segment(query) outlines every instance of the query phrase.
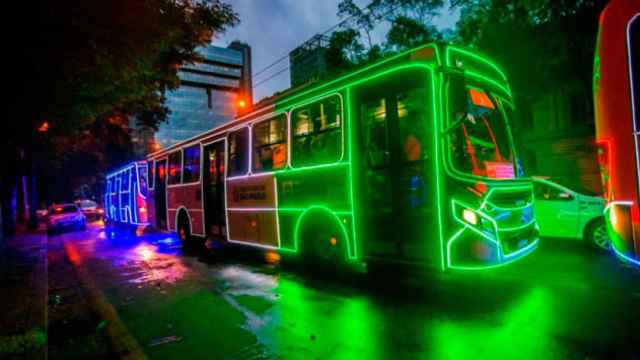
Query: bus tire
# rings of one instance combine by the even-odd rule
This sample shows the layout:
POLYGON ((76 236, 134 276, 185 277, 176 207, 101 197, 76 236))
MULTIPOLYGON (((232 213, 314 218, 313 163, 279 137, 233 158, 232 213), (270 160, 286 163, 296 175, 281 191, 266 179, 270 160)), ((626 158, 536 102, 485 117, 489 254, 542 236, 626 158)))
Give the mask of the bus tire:
POLYGON ((340 226, 335 219, 321 212, 318 212, 306 217, 299 233, 299 240, 301 243, 302 255, 305 261, 313 264, 322 265, 342 265, 346 259, 346 255, 347 241, 340 226))
POLYGON ((176 232, 181 242, 183 247, 189 247, 192 243, 191 225, 189 219, 187 215, 184 211, 181 211, 178 216, 177 221, 176 228, 176 232))
POLYGON ((584 238, 588 245, 595 248, 609 250, 610 242, 607 230, 606 224, 603 217, 598 218, 593 220, 585 226, 584 238))

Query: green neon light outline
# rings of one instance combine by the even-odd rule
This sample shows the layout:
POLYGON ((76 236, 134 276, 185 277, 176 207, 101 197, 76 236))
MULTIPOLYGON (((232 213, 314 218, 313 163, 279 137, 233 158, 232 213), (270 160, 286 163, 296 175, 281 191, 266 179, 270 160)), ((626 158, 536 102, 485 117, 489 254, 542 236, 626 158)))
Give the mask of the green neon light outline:
POLYGON ((471 57, 487 65, 497 71, 503 78, 505 82, 508 82, 508 79, 506 75, 497 65, 486 58, 477 54, 461 48, 451 45, 446 48, 445 53, 446 61, 446 65, 453 68, 455 64, 451 63, 452 52, 456 52, 460 53, 464 56, 471 57))
POLYGON ((289 140, 288 145, 288 159, 287 163, 290 170, 298 170, 305 169, 310 167, 326 165, 334 165, 339 164, 344 161, 345 150, 344 127, 345 112, 344 107, 344 100, 342 95, 340 92, 341 88, 336 91, 326 93, 321 96, 311 98, 306 101, 300 102, 289 108, 287 112, 288 128, 288 136, 289 140), (292 146, 289 145, 293 143, 292 120, 292 115, 295 110, 323 99, 332 97, 333 96, 337 96, 340 102, 341 116, 340 128, 341 138, 341 146, 339 158, 335 161, 324 164, 294 167, 291 160, 292 160, 291 151, 292 146))
POLYGON ((520 225, 512 227, 505 227, 499 228, 498 232, 512 232, 520 230, 525 228, 530 227, 536 223, 535 216, 531 221, 525 224, 520 225))
POLYGON ((464 226, 450 238, 447 244, 447 264, 449 268, 460 270, 474 270, 489 269, 508 264, 520 258, 529 253, 529 250, 533 250, 533 244, 537 243, 537 239, 523 248, 509 254, 504 254, 500 238, 500 232, 504 232, 517 230, 535 225, 535 218, 527 224, 516 228, 507 228, 499 229, 496 221, 488 215, 480 210, 474 210, 472 206, 453 198, 451 202, 451 207, 454 220, 464 226), (495 244, 498 251, 498 264, 474 267, 458 266, 452 265, 451 247, 455 240, 467 229, 472 231, 495 244), (468 209, 490 221, 494 229, 495 239, 458 217, 456 210, 458 206, 468 209))
POLYGON ((486 205, 491 205, 493 208, 501 210, 508 210, 513 211, 522 210, 526 208, 534 206, 533 184, 528 184, 526 185, 517 185, 496 187, 489 189, 484 199, 479 208, 481 210, 486 208, 486 205), (497 192, 511 192, 509 191, 517 192, 515 191, 528 190, 531 192, 531 201, 527 204, 522 206, 512 207, 503 207, 496 205, 490 201, 491 197, 497 192))
POLYGON ((479 81, 489 83, 493 85, 504 92, 504 94, 509 95, 507 96, 512 97, 512 94, 509 88, 506 87, 495 80, 489 77, 480 74, 473 71, 465 71, 464 73, 465 77, 470 77, 474 78, 479 81))
MULTIPOLYGON (((346 229, 340 218, 337 215, 337 214, 327 207, 323 206, 311 206, 304 211, 298 218, 295 225, 294 230, 294 242, 295 252, 299 252, 299 242, 300 232, 299 230, 302 220, 308 212, 315 209, 324 211, 333 216, 336 222, 339 224, 347 243, 347 254, 348 256, 350 246, 349 245, 350 239, 346 229)), ((351 258, 350 256, 347 258, 351 258)))
MULTIPOLYGON (((510 144, 511 142, 512 155, 514 164, 514 168, 515 172, 514 177, 517 177, 519 169, 521 170, 517 160, 518 158, 517 150, 512 131, 511 130, 510 118, 508 117, 504 106, 500 106, 499 110, 508 124, 506 128, 508 133, 509 139, 510 144)), ((515 113, 515 106, 507 101, 502 97, 498 95, 498 102, 505 102, 511 104, 512 113, 515 113)))
MULTIPOLYGON (((345 80, 351 77, 355 77, 358 75, 371 69, 401 58, 409 54, 426 48, 433 47, 435 55, 435 64, 441 64, 441 60, 439 54, 438 47, 435 43, 431 43, 408 50, 384 60, 365 67, 352 73, 343 76, 316 87, 282 100, 276 103, 276 108, 281 107, 288 108, 292 105, 283 106, 286 104, 300 97, 318 91, 331 85, 345 80)), ((346 87, 346 85, 338 88, 339 89, 346 87)))
POLYGON ((476 210, 470 205, 456 199, 452 197, 451 204, 452 214, 454 219, 462 225, 467 226, 471 230, 475 232, 481 236, 499 245, 500 243, 498 236, 498 227, 496 221, 488 215, 480 210, 476 210), (495 236, 495 238, 490 236, 474 226, 470 226, 467 222, 459 218, 457 214, 456 209, 458 206, 472 211, 477 214, 491 222, 493 229, 493 233, 495 236))
POLYGON ((349 173, 349 186, 351 205, 353 214, 352 215, 352 230, 354 258, 358 258, 358 243, 357 239, 358 227, 357 225, 358 221, 358 215, 356 209, 356 205, 354 185, 355 181, 353 167, 353 139, 355 135, 352 129, 353 117, 352 119, 353 112, 351 106, 352 105, 351 98, 351 87, 347 87, 346 90, 347 114, 345 118, 347 122, 348 132, 348 147, 349 173))
MULTIPOLYGON (((430 70, 431 83, 432 113, 432 123, 433 131, 432 135, 434 156, 434 176, 436 188, 436 207, 438 227, 437 237, 439 241, 440 263, 442 272, 446 269, 445 262, 444 237, 444 224, 442 216, 443 212, 442 207, 442 186, 440 182, 440 178, 441 174, 440 169, 439 152, 438 154, 439 144, 438 111, 436 97, 440 95, 436 90, 436 76, 434 70, 430 70)), ((442 74, 440 76, 442 79, 442 74)))
MULTIPOLYGON (((494 179, 465 173, 457 170, 451 161, 452 161, 446 150, 445 146, 449 146, 449 138, 442 142, 441 146, 444 158, 443 161, 445 164, 444 168, 446 174, 460 181, 473 184, 480 182, 490 184, 492 183, 499 184, 519 182, 525 184, 531 183, 529 182, 531 181, 524 178, 504 179, 494 179)), ((441 128, 445 128, 446 124, 446 118, 448 117, 449 99, 444 95, 448 86, 448 82, 446 85, 440 86, 441 113, 441 128), (446 98, 446 101, 442 100, 446 98)), ((511 146, 511 150, 515 157, 514 143, 512 139, 508 142, 511 146)), ((507 118, 505 122, 507 128, 510 128, 510 123, 507 118)), ((509 133, 511 136, 511 132, 509 129, 509 133)))

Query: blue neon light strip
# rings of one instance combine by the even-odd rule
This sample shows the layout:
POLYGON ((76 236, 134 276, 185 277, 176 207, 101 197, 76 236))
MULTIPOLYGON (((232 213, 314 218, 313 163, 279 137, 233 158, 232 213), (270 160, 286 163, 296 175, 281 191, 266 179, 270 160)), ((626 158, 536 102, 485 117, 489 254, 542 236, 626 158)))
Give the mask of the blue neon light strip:
POLYGON ((616 255, 617 256, 622 260, 626 262, 630 263, 636 266, 640 266, 640 260, 637 260, 625 255, 617 250, 616 248, 615 250, 615 246, 611 246, 611 247, 616 255))

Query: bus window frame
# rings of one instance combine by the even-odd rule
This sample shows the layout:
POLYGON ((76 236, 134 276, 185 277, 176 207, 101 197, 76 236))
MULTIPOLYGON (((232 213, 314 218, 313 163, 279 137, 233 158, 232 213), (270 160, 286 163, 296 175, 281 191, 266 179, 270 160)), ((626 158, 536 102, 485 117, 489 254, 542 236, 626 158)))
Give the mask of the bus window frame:
POLYGON ((182 156, 181 179, 181 185, 186 185, 199 184, 201 180, 202 176, 202 146, 198 141, 197 143, 191 144, 182 148, 182 156), (186 160, 185 162, 186 154, 186 148, 197 148, 199 152, 198 157, 197 166, 198 176, 196 180, 191 179, 189 182, 185 182, 184 176, 185 172, 185 168, 186 160))
POLYGON ((182 168, 184 160, 183 157, 183 149, 181 148, 167 155, 167 159, 166 180, 165 178, 167 188, 172 187, 178 186, 182 185, 182 168), (178 182, 174 182, 176 183, 170 181, 171 177, 170 173, 171 163, 171 156, 178 153, 179 153, 180 164, 178 167, 178 171, 180 171, 179 178, 178 182))
POLYGON ((149 192, 150 191, 149 184, 148 166, 145 161, 145 163, 143 164, 137 164, 136 167, 136 184, 138 195, 144 199, 146 199, 149 192), (141 172, 144 172, 146 180, 146 189, 147 195, 142 194, 140 183, 141 175, 140 177, 141 172), (140 167, 145 168, 141 171, 140 167))
POLYGON ((301 169, 319 166, 329 166, 341 163, 344 159, 345 149, 345 123, 347 120, 344 109, 344 97, 340 91, 335 91, 328 94, 318 97, 297 105, 293 107, 287 112, 288 116, 288 147, 287 162, 290 169, 301 169), (312 105, 332 96, 337 96, 340 103, 340 112, 341 118, 339 127, 341 134, 341 142, 340 153, 337 160, 330 162, 326 162, 302 165, 303 166, 294 166, 292 162, 293 155, 292 148, 294 136, 293 131, 293 112, 301 108, 312 105))
MULTIPOLYGON (((252 142, 252 130, 251 126, 247 124, 229 130, 224 138, 226 139, 225 142, 226 149, 225 150, 225 179, 231 178, 248 176, 252 174, 251 170, 252 168, 251 164, 252 158, 251 160, 252 148, 251 150, 252 142), (230 164, 231 153, 230 148, 230 136, 242 130, 247 131, 247 145, 245 151, 247 152, 246 157, 246 167, 243 173, 234 174, 230 174, 229 170, 231 169, 230 164)), ((237 154, 237 150, 236 152, 233 154, 237 154)))
MULTIPOLYGON (((249 174, 257 174, 270 173, 287 169, 290 165, 289 161, 290 157, 290 127, 289 114, 286 112, 282 112, 254 122, 250 126, 250 145, 249 143, 250 151, 250 165, 249 174), (280 168, 274 169, 272 164, 272 169, 256 169, 254 165, 255 149, 256 151, 254 132, 254 126, 270 122, 278 119, 280 117, 284 124, 284 136, 283 140, 284 141, 260 145, 260 147, 271 147, 275 145, 285 145, 286 158, 284 165, 280 168)), ((236 176, 242 176, 241 174, 236 176)))

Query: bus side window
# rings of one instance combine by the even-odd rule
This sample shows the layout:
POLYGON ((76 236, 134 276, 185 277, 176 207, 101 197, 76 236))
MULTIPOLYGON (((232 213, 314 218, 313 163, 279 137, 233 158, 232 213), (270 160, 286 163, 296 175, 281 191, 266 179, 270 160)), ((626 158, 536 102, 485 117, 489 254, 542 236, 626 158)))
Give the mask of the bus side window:
POLYGON ((146 165, 138 167, 138 188, 141 195, 146 197, 148 194, 148 173, 147 166, 146 165))
POLYGON ((339 96, 335 95, 320 100, 314 103, 295 109, 292 113, 292 128, 293 132, 292 147, 292 164, 295 166, 302 166, 324 164, 334 162, 340 160, 342 149, 342 111, 341 100, 339 96))
POLYGON ((228 142, 229 146, 228 163, 228 177, 246 175, 248 170, 248 127, 244 127, 229 134, 228 142))
POLYGON ((182 154, 182 149, 173 153, 169 154, 168 159, 169 163, 168 168, 168 177, 167 182, 169 185, 178 184, 181 182, 182 154))
POLYGON ((260 172, 281 169, 286 166, 287 156, 287 123, 285 114, 281 114, 273 118, 254 124, 252 128, 253 130, 252 143, 253 151, 252 155, 253 161, 252 168, 254 172, 260 172))
POLYGON ((425 117, 424 100, 427 95, 425 90, 421 88, 416 88, 408 91, 400 92, 396 95, 400 138, 400 144, 402 147, 402 154, 401 159, 405 162, 411 162, 428 159, 428 148, 425 127, 427 123, 425 117))
POLYGON ((183 172, 183 183, 199 182, 200 178, 200 144, 196 144, 191 146, 184 149, 183 172))

